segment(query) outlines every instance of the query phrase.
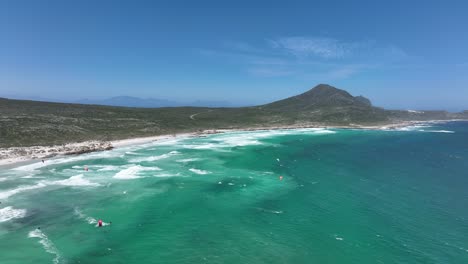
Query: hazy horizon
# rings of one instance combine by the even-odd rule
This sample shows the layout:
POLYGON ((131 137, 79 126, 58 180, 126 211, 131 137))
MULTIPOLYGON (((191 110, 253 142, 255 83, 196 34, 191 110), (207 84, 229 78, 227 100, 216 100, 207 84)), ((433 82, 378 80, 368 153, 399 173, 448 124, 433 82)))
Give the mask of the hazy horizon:
POLYGON ((468 37, 465 32, 467 3, 462 1, 412 3, 397 1, 376 3, 372 1, 347 2, 329 1, 311 3, 298 1, 286 5, 259 1, 255 3, 223 3, 207 1, 194 3, 121 2, 117 5, 112 2, 70 1, 49 1, 47 5, 36 1, 8 1, 0 4, 0 57, 0 97, 31 99, 40 98, 66 101, 109 98, 119 96, 162 99, 181 102, 204 101, 226 101, 234 105, 253 105, 266 103, 302 93, 320 83, 327 83, 356 95, 362 95, 370 99, 374 105, 390 109, 441 109, 456 111, 468 109, 468 51, 468 37))

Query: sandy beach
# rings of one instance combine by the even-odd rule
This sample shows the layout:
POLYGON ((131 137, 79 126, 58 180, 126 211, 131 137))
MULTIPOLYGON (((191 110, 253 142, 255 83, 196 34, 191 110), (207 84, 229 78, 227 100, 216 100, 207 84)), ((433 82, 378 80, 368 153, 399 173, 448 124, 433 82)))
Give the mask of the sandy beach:
POLYGON ((48 146, 15 147, 5 148, 0 148, 0 167, 9 167, 21 164, 47 159, 58 156, 71 155, 76 155, 93 152, 110 150, 115 148, 119 148, 134 145, 138 145, 148 143, 155 141, 162 141, 177 138, 200 137, 212 134, 235 132, 288 129, 315 128, 340 129, 358 129, 381 130, 394 130, 410 126, 426 124, 432 124, 456 121, 467 121, 465 120, 455 119, 451 120, 409 121, 388 124, 384 125, 367 126, 350 124, 346 126, 329 126, 321 124, 301 124, 286 126, 260 127, 256 127, 232 129, 213 129, 190 133, 181 133, 175 134, 133 138, 111 141, 87 141, 76 143, 70 143, 62 145, 48 146))

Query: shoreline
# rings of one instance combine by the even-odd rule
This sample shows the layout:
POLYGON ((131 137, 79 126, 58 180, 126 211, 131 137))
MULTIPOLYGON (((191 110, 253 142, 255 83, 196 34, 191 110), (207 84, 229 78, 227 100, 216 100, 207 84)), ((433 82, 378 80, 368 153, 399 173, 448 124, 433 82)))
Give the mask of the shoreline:
POLYGON ((403 127, 425 124, 434 124, 450 122, 464 121, 468 121, 463 119, 453 119, 451 120, 438 120, 416 121, 404 121, 382 125, 357 125, 352 124, 343 126, 333 126, 321 124, 302 124, 282 126, 260 127, 232 128, 209 129, 197 132, 169 134, 163 135, 144 137, 131 138, 111 141, 98 141, 94 140, 77 143, 68 143, 63 145, 0 148, 0 168, 8 168, 40 161, 44 159, 53 158, 59 156, 78 155, 87 153, 104 151, 135 145, 139 145, 153 142, 173 139, 177 138, 204 137, 208 135, 235 132, 248 132, 253 131, 276 130, 302 129, 307 128, 342 129, 379 130, 394 130, 403 127))

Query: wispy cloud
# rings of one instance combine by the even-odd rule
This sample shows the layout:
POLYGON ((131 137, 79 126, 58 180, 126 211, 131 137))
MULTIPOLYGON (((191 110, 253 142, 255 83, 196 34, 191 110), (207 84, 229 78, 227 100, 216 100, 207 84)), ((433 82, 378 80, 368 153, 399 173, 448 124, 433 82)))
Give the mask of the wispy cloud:
POLYGON ((243 66, 246 72, 251 75, 261 77, 292 77, 314 79, 322 78, 330 81, 349 78, 357 74, 374 69, 383 65, 390 65, 394 62, 408 58, 407 54, 401 49, 393 45, 380 45, 376 42, 367 40, 351 42, 343 41, 331 38, 315 37, 284 37, 273 39, 269 39, 257 46, 242 42, 225 42, 223 48, 216 50, 202 50, 201 53, 216 58, 221 58, 225 62, 235 63, 243 66))
POLYGON ((308 37, 287 37, 268 41, 274 49, 283 50, 297 57, 303 58, 313 56, 329 59, 343 58, 353 53, 353 51, 366 44, 364 43, 352 43, 342 42, 338 40, 330 38, 308 37))

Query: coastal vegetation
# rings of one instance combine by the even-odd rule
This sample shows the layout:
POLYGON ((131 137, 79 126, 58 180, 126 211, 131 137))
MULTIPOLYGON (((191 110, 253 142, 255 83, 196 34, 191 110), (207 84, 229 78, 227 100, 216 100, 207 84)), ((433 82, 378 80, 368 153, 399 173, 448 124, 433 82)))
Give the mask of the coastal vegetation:
POLYGON ((388 110, 373 106, 369 100, 362 96, 352 96, 347 92, 325 84, 321 84, 302 94, 260 106, 231 108, 183 107, 148 108, 139 108, 57 103, 5 99, 0 97, 0 147, 20 147, 38 145, 53 145, 92 140, 104 141, 149 136, 201 131, 211 129, 244 129, 265 127, 298 126, 359 126, 382 125, 401 121, 420 120, 468 119, 468 112, 454 113, 443 111, 422 111, 388 110))

